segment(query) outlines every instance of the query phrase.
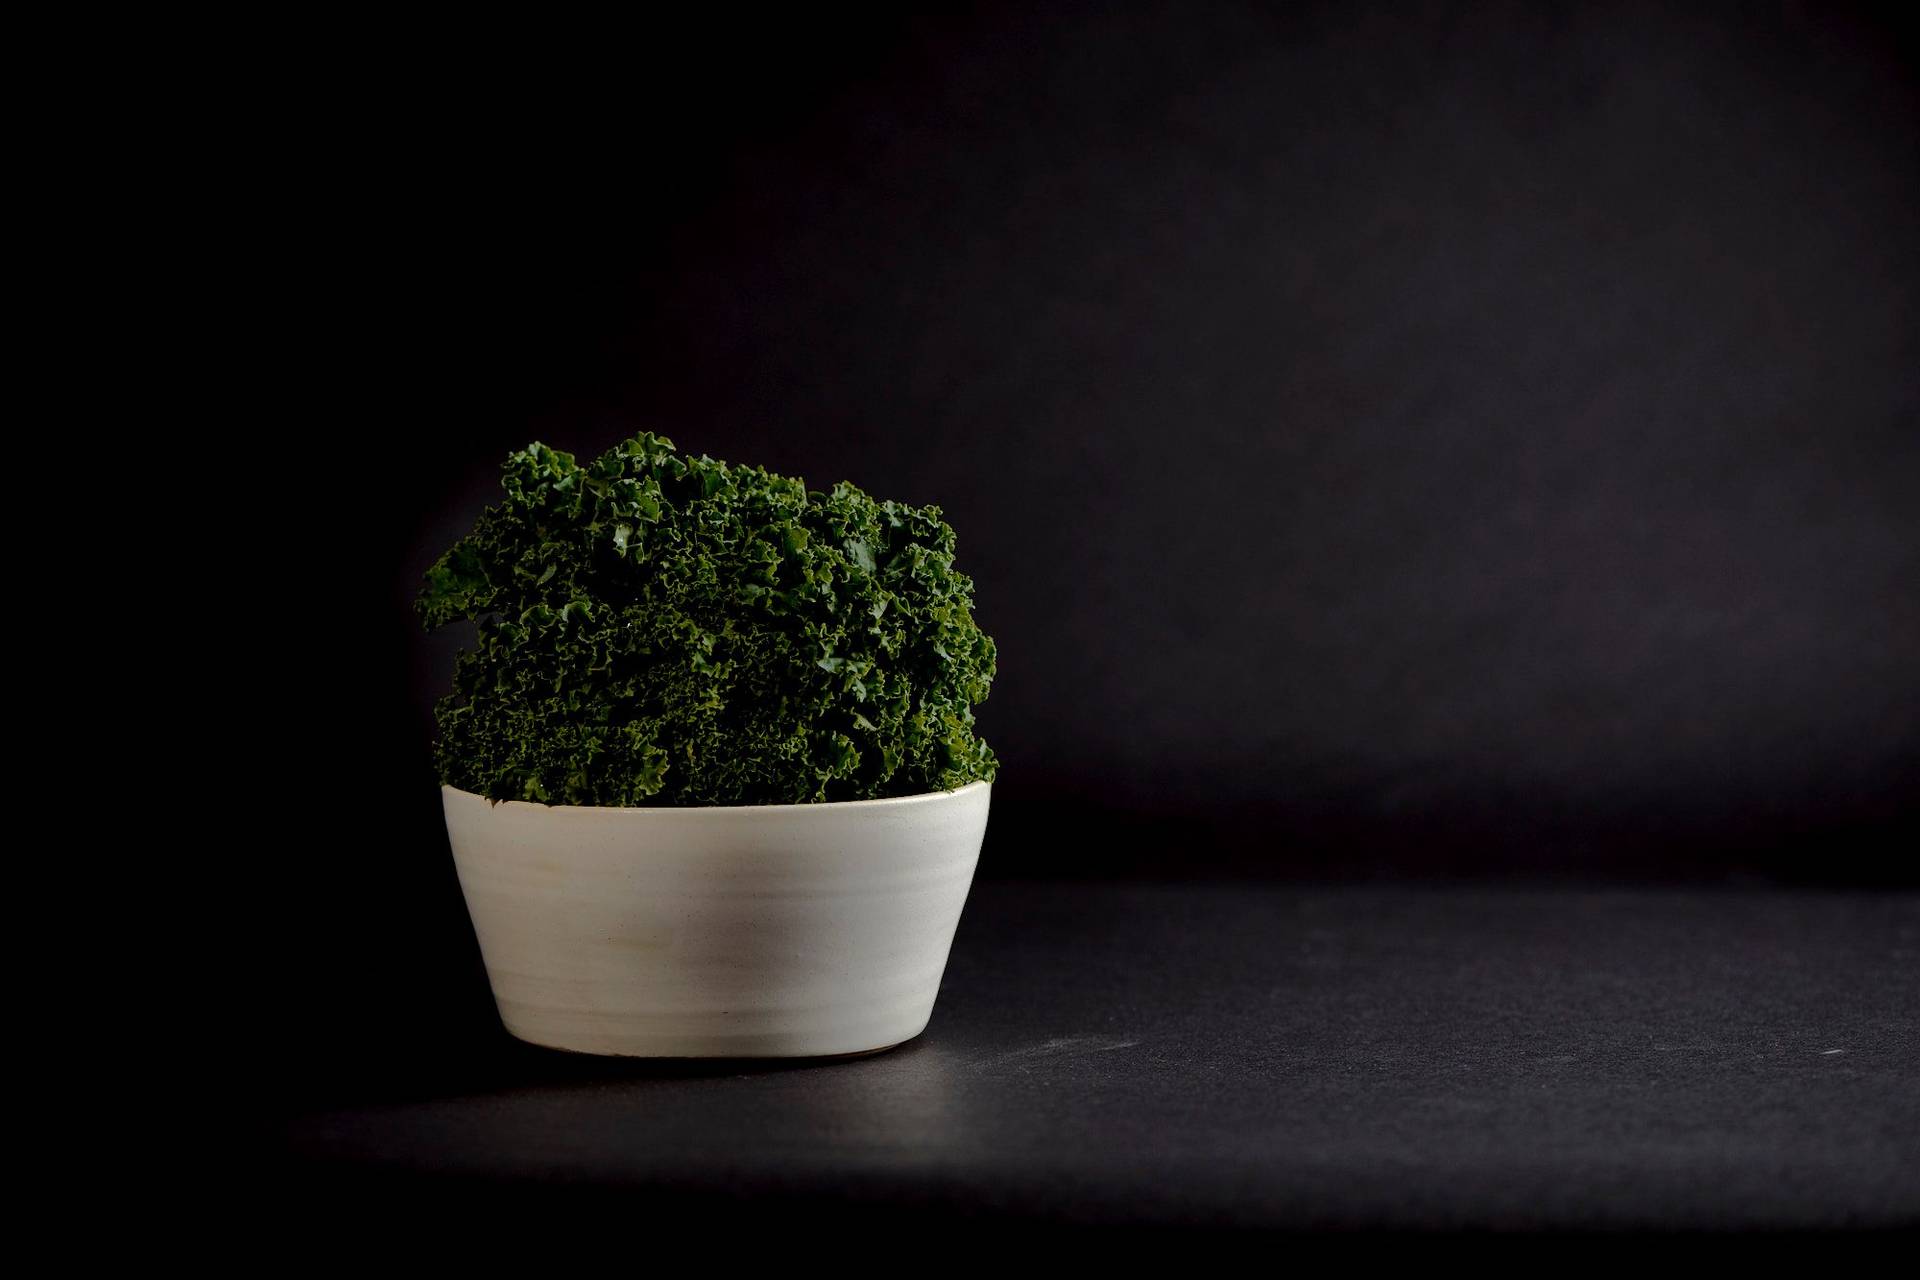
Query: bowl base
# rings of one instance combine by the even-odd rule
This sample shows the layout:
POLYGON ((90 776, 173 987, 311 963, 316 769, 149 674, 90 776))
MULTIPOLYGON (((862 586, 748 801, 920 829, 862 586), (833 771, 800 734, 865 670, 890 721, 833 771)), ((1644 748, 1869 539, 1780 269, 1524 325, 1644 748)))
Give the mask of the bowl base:
POLYGON ((889 1052, 919 1038, 919 1033, 891 1043, 858 1050, 820 1054, 640 1054, 586 1050, 534 1040, 509 1028, 508 1033, 521 1043, 547 1051, 585 1058, 669 1064, 712 1064, 733 1062, 764 1064, 787 1062, 793 1063, 826 1064, 859 1060, 889 1052))

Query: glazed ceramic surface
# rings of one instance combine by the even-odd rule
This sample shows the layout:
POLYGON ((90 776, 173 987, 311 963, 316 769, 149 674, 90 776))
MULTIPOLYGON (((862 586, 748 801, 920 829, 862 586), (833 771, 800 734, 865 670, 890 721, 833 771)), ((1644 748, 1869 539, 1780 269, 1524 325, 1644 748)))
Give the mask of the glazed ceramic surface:
POLYGON ((779 1057, 847 1054, 889 1047, 918 1035, 927 1025, 977 861, 988 816, 990 784, 981 781, 951 792, 896 799, 809 805, 671 809, 572 807, 500 802, 443 786, 445 816, 461 883, 502 1018, 512 1034, 537 1044, 589 1053, 659 1057, 779 1057))

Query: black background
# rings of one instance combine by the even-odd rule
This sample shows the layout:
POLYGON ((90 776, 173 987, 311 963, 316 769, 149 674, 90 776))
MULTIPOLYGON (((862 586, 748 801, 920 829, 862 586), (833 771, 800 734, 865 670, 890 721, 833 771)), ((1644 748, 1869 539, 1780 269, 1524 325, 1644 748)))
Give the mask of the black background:
POLYGON ((490 499, 500 458, 534 438, 587 456, 644 427, 688 449, 945 509, 1002 663, 980 723, 1004 762, 981 871, 987 877, 1914 883, 1920 741, 1920 129, 1914 55, 1886 10, 1841 5, 990 6, 861 17, 727 12, 548 40, 505 27, 381 31, 311 106, 342 182, 314 184, 318 386, 342 405, 327 518, 346 528, 326 606, 314 753, 347 805, 310 829, 330 855, 297 889, 299 929, 355 937, 351 971, 314 975, 316 1009, 381 1023, 383 1044, 498 1036, 448 857, 429 760, 431 710, 460 638, 421 634, 407 608, 422 571, 490 499))

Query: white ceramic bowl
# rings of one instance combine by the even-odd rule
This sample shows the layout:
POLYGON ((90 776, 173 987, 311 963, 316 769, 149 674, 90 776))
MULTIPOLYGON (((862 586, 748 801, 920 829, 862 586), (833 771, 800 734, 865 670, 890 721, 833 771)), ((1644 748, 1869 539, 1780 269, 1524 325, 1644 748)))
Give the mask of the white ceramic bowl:
POLYGON ((458 873, 502 1018, 511 1034, 536 1044, 586 1053, 654 1057, 798 1057, 858 1053, 890 1047, 920 1034, 929 1020, 986 828, 991 784, 979 781, 954 791, 895 799, 802 805, 689 808, 609 808, 498 802, 443 786, 444 809, 458 873))

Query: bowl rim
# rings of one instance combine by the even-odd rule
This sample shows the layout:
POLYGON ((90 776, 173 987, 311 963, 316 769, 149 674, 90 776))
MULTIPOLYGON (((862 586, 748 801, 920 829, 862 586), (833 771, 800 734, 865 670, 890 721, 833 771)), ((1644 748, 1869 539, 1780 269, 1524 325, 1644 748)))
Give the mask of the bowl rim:
POLYGON ((613 814, 684 818, 695 815, 737 815, 775 813, 836 812, 913 807, 953 799, 980 790, 991 790, 993 780, 977 780, 951 790, 917 793, 913 795, 862 800, 719 806, 608 806, 557 804, 549 805, 534 801, 496 800, 443 783, 440 788, 444 796, 456 796, 483 802, 491 808, 503 807, 548 813, 613 814))

